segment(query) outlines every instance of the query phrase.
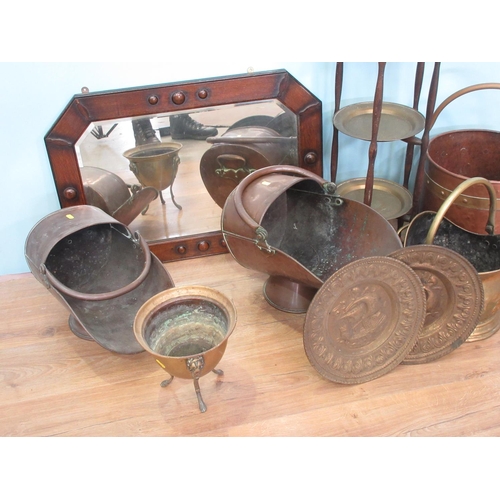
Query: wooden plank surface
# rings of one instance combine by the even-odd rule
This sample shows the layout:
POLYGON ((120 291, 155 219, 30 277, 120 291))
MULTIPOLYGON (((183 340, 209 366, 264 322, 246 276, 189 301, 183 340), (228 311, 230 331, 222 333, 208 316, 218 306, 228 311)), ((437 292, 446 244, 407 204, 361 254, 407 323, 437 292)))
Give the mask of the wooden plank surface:
POLYGON ((305 316, 281 312, 268 305, 261 292, 266 275, 242 268, 229 254, 165 264, 176 285, 196 284, 210 286, 224 293, 234 301, 238 312, 238 321, 219 366, 225 372, 221 378, 212 373, 200 378, 201 391, 208 408, 206 413, 200 413, 191 380, 176 379, 165 389, 159 385, 168 376, 146 352, 130 356, 111 353, 94 342, 79 339, 69 330, 67 310, 30 274, 7 276, 0 279, 0 301, 3 316, 0 326, 0 436, 500 436, 500 337, 497 333, 489 339, 466 344, 439 360, 423 365, 402 365, 380 378, 360 385, 346 386, 323 379, 309 363, 303 347, 302 332, 305 316))

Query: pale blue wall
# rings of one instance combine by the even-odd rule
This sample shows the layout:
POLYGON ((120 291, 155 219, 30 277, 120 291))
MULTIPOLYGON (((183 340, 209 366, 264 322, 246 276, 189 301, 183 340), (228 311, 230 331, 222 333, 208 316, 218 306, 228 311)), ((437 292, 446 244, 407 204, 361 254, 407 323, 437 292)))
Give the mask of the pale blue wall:
MULTIPOLYGON (((24 256, 24 243, 29 230, 45 215, 60 208, 54 186, 43 138, 68 102, 84 85, 95 91, 243 73, 251 66, 256 71, 285 68, 323 102, 325 177, 329 176, 329 169, 334 101, 334 83, 335 63, 319 62, 274 62, 258 63, 250 60, 246 65, 235 63, 0 63, 0 148, 4 181, 1 192, 1 216, 0 275, 24 272, 28 271, 24 256)), ((439 119, 433 132, 469 127, 500 129, 500 91, 481 91, 463 97, 449 106, 439 119)), ((442 63, 438 104, 455 91, 472 84, 494 81, 500 83, 500 63, 442 63)), ((377 63, 346 63, 342 105, 365 100, 372 100, 377 72, 377 63)), ((384 100, 412 105, 415 63, 388 63, 386 71, 384 100)), ((339 180, 365 175, 368 158, 368 143, 340 135, 339 180)), ((376 176, 399 180, 405 143, 380 144, 376 165, 376 176)), ((433 64, 428 62, 421 103, 421 112, 425 113, 426 94, 433 64)))

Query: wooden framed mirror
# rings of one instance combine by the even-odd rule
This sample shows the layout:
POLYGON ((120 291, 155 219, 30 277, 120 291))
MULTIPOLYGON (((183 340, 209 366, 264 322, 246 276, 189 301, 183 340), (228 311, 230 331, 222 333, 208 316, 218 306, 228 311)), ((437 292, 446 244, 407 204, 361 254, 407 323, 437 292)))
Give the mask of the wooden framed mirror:
MULTIPOLYGON (((322 176, 322 103, 284 69, 216 78, 100 92, 83 92, 73 97, 44 138, 60 202, 62 208, 84 204, 100 205, 93 198, 91 173, 96 174, 100 182, 109 178, 126 187, 124 197, 130 196, 121 207, 128 208, 137 193, 155 190, 154 199, 147 199, 128 225, 132 231, 137 231, 145 238, 154 254, 164 262, 228 252, 220 230, 220 219, 225 196, 252 170, 275 164, 297 165, 322 176), (153 186, 138 175, 129 153, 152 143, 157 147, 177 145, 174 181, 168 186, 153 186), (174 133, 174 120, 180 116, 191 121, 191 126, 213 131, 209 137, 195 137, 174 133)), ((113 215, 109 201, 103 209, 113 215)))

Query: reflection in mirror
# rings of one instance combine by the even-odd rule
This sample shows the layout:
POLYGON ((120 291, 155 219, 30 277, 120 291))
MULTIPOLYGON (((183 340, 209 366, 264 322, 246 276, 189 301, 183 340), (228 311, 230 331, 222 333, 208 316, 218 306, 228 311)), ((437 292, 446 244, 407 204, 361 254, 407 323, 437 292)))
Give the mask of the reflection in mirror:
POLYGON ((76 145, 80 168, 88 203, 96 205, 118 218, 117 210, 125 204, 127 211, 125 220, 133 231, 138 231, 148 242, 213 231, 220 229, 221 210, 228 195, 241 179, 256 169, 273 164, 297 165, 297 119, 293 113, 275 99, 266 101, 199 109, 194 112, 179 114, 168 113, 123 120, 92 122, 76 145), (99 192, 104 200, 94 199, 99 192), (112 185, 106 193, 104 188, 112 185))
POLYGON ((295 165, 322 176, 322 103, 284 69, 207 79, 97 92, 83 91, 72 98, 44 138, 60 202, 63 208, 85 204, 96 205, 144 237, 153 253, 164 262, 228 252, 220 228, 221 210, 228 195, 244 177, 254 170, 274 164, 295 165))

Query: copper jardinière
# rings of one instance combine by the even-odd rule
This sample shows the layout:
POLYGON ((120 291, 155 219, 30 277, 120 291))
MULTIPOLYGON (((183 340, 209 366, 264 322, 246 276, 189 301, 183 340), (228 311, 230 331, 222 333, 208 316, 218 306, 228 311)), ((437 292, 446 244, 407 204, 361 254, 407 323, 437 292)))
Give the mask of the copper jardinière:
POLYGON ((147 352, 154 356, 157 362, 172 377, 162 382, 162 386, 168 385, 175 377, 193 379, 199 405, 200 411, 206 411, 206 405, 202 399, 198 379, 211 371, 221 375, 222 370, 214 370, 225 352, 228 339, 234 329, 236 322, 236 310, 231 300, 217 290, 202 286, 184 286, 170 289, 160 293, 144 303, 137 313, 134 322, 134 330, 137 340, 147 352))

